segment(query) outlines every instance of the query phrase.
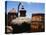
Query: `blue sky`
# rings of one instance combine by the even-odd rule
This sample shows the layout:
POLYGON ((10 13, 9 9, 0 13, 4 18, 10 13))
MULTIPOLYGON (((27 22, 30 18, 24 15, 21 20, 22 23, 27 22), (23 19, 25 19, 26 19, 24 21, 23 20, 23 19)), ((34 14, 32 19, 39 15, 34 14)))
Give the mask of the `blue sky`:
MULTIPOLYGON (((44 13, 45 11, 45 4, 43 3, 34 3, 22 2, 22 3, 24 7, 27 12, 26 13, 27 17, 32 17, 30 16, 34 13, 44 13)), ((16 9, 16 13, 17 11, 18 7, 17 9, 19 3, 18 1, 8 1, 7 4, 7 12, 8 12, 13 8, 15 8, 16 9)), ((20 7, 21 9, 21 6, 20 7)))

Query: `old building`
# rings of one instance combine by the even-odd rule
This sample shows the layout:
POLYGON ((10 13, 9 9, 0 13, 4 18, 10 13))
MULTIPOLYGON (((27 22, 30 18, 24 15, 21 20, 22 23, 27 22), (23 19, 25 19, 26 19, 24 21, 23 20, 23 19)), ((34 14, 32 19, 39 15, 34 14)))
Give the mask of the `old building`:
POLYGON ((26 11, 23 6, 22 4, 22 8, 19 10, 20 16, 19 14, 18 18, 12 20, 11 24, 14 26, 12 26, 13 28, 13 33, 21 33, 24 32, 22 33, 27 32, 31 32, 29 31, 30 29, 30 18, 26 17, 26 11))
POLYGON ((31 31, 33 32, 44 31, 44 27, 45 21, 44 23, 45 19, 45 14, 41 13, 36 13, 38 14, 32 14, 32 19, 31 26, 32 30, 31 31))
POLYGON ((14 8, 8 12, 8 26, 10 22, 11 23, 12 20, 17 18, 15 17, 18 17, 18 13, 16 13, 16 10, 14 8))
POLYGON ((25 17, 26 15, 26 9, 25 11, 23 4, 21 10, 19 10, 20 13, 20 17, 25 17))

